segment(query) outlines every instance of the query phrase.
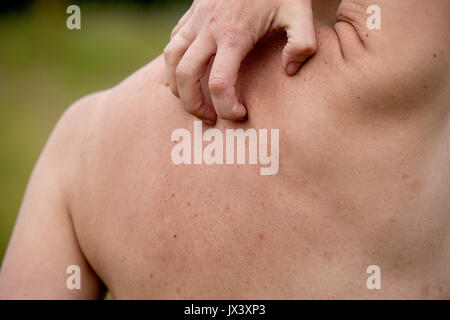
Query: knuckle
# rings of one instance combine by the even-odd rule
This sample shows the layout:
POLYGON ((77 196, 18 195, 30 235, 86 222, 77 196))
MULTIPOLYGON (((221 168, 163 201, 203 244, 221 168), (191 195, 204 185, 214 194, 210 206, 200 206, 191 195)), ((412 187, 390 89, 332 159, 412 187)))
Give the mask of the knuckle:
POLYGON ((301 47, 301 51, 308 54, 313 54, 317 49, 317 44, 315 42, 311 41, 309 42, 303 43, 303 45, 301 47))
POLYGON ((189 79, 191 74, 190 70, 184 64, 180 63, 177 67, 176 70, 176 74, 177 80, 184 82, 185 81, 189 79))
POLYGON ((226 27, 223 32, 222 34, 222 38, 225 43, 226 44, 233 47, 239 46, 242 42, 243 43, 246 38, 247 33, 246 33, 245 29, 238 25, 231 25, 227 27, 226 27))
POLYGON ((171 47, 170 43, 164 48, 163 53, 164 57, 167 63, 170 63, 172 59, 174 51, 173 50, 171 47))
POLYGON ((312 41, 303 41, 301 42, 296 42, 292 44, 292 48, 296 51, 302 54, 305 54, 310 55, 316 52, 317 48, 317 46, 316 42, 312 41))
POLYGON ((231 82, 223 77, 217 76, 215 76, 210 78, 209 83, 209 89, 211 94, 214 95, 218 95, 223 93, 232 85, 231 82))

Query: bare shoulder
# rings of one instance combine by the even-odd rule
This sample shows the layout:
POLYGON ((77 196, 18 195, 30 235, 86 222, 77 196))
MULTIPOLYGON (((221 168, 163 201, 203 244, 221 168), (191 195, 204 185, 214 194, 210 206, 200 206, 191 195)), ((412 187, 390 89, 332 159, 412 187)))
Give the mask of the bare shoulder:
MULTIPOLYGON (((185 121, 192 116, 184 112, 179 100, 173 96, 166 85, 164 62, 159 56, 154 60, 112 88, 83 98, 70 107, 61 120, 64 129, 68 134, 60 140, 69 139, 75 150, 71 153, 75 159, 72 163, 70 170, 73 176, 70 190, 69 203, 72 215, 78 215, 82 212, 90 212, 90 208, 100 199, 89 200, 91 196, 100 194, 106 197, 113 197, 106 192, 109 187, 102 184, 107 176, 109 184, 131 167, 133 162, 136 168, 142 168, 142 161, 158 161, 161 149, 166 146, 170 133, 176 128, 184 125, 185 121)), ((148 164, 147 168, 161 168, 159 164, 148 164)))
POLYGON ((111 143, 118 147, 121 142, 121 137, 132 138, 128 135, 134 135, 139 126, 162 126, 166 124, 165 120, 170 118, 170 111, 168 107, 172 106, 173 111, 178 111, 179 107, 175 98, 168 94, 169 91, 165 85, 164 66, 161 59, 157 58, 112 88, 85 96, 74 103, 68 108, 59 121, 49 142, 65 156, 70 158, 71 172, 76 172, 76 169, 82 169, 87 156, 91 159, 101 157, 103 149, 111 151, 111 143))

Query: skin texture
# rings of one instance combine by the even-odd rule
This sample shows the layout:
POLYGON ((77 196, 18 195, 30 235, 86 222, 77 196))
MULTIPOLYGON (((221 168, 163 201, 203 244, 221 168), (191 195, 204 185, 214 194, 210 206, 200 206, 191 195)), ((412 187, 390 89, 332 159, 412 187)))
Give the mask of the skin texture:
POLYGON ((247 116, 247 110, 238 99, 235 88, 241 63, 257 42, 268 32, 279 29, 286 30, 288 41, 282 55, 282 64, 288 74, 293 75, 298 71, 302 63, 316 51, 316 39, 314 30, 311 0, 231 0, 227 1, 215 0, 195 0, 192 6, 181 19, 172 32, 170 42, 164 50, 164 54, 167 67, 167 79, 173 93, 182 100, 185 110, 205 120, 208 124, 216 124, 217 113, 222 119, 245 120, 247 116), (208 85, 212 100, 211 104, 206 101, 201 90, 201 80, 207 69, 209 62, 214 57, 208 85))
POLYGON ((246 104, 250 117, 244 124, 218 120, 216 128, 280 128, 280 170, 276 176, 260 176, 258 167, 249 165, 174 165, 170 159, 172 130, 185 128, 192 132, 194 117, 186 113, 165 83, 164 60, 158 58, 112 89, 89 96, 75 103, 61 119, 44 150, 32 176, 0 275, 0 298, 101 298, 106 285, 115 298, 267 299, 330 298, 382 299, 397 298, 450 298, 450 227, 449 166, 450 112, 449 1, 435 1, 432 6, 418 0, 378 1, 382 11, 382 29, 369 31, 365 28, 366 9, 372 2, 359 0, 341 2, 334 22, 325 7, 318 7, 317 28, 318 50, 296 77, 288 77, 279 62, 286 39, 282 34, 270 35, 248 56, 241 69, 237 85, 239 98, 246 104), (75 264, 82 269, 82 290, 65 289, 66 267, 75 264), (368 290, 366 268, 371 265, 381 266, 382 290, 368 290))

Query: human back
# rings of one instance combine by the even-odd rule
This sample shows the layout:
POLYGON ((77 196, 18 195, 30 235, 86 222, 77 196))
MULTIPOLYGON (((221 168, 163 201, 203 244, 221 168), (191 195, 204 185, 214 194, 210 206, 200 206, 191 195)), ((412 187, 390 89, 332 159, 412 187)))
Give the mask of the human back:
MULTIPOLYGON (((225 137, 227 129, 255 130, 259 143, 262 130, 278 130, 279 168, 273 175, 261 175, 260 152, 256 164, 249 164, 250 153, 243 164, 206 164, 204 155, 201 164, 174 164, 172 154, 181 141, 172 141, 175 130, 186 129, 195 140, 195 118, 185 113, 166 85, 163 60, 158 58, 112 89, 85 98, 73 105, 60 122, 51 141, 56 139, 64 151, 62 190, 78 245, 93 274, 101 280, 116 298, 264 299, 273 298, 448 298, 449 208, 449 119, 448 44, 445 40, 448 24, 444 17, 449 8, 443 1, 430 9, 421 25, 408 30, 395 22, 400 2, 382 1, 384 31, 364 31, 366 1, 343 1, 336 26, 317 22, 318 52, 303 67, 297 77, 287 78, 280 64, 280 54, 285 40, 282 33, 271 34, 251 53, 242 66, 238 84, 238 94, 249 110, 249 120, 243 124, 219 120, 216 127, 225 137), (379 265, 382 275, 382 290, 369 290, 366 285, 368 266, 379 265), (405 55, 406 48, 416 48, 405 55)), ((418 13, 402 19, 420 21, 418 13)), ((412 1, 420 13, 420 1, 412 1)), ((203 125, 202 135, 211 128, 203 125)), ((203 141, 204 149, 211 143, 203 141)))
MULTIPOLYGON (((180 128, 187 129, 194 138, 194 118, 184 113, 165 85, 163 61, 159 58, 101 97, 93 116, 92 139, 86 145, 90 160, 81 165, 76 201, 72 204, 74 225, 82 249, 94 269, 117 298, 400 298, 449 297, 445 286, 448 282, 448 169, 449 158, 448 145, 448 80, 437 71, 439 63, 448 68, 448 57, 443 49, 447 44, 430 48, 429 65, 412 78, 402 74, 404 66, 392 57, 384 57, 375 45, 372 52, 357 42, 356 34, 345 24, 333 29, 324 25, 318 28, 319 51, 294 79, 287 78, 278 62, 284 38, 281 34, 271 35, 254 50, 242 67, 238 90, 249 111, 250 117, 246 123, 218 122, 217 128, 225 134, 226 129, 279 129, 279 172, 270 176, 260 176, 260 166, 248 164, 174 164, 170 157, 177 142, 171 141, 172 132, 180 128), (366 268, 378 264, 383 272, 385 287, 380 291, 368 290, 366 268), (395 63, 397 72, 388 73, 395 63)), ((424 59, 422 51, 413 61, 424 59)))

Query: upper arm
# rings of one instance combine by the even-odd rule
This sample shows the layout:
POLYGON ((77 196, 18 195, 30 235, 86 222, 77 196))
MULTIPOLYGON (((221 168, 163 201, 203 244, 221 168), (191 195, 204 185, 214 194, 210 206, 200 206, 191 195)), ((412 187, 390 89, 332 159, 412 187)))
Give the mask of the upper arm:
POLYGON ((79 247, 67 204, 67 197, 72 179, 71 169, 74 165, 79 146, 77 136, 81 131, 79 124, 84 116, 80 111, 87 102, 81 101, 68 110, 59 122, 43 151, 33 172, 28 185, 19 214, 0 273, 0 299, 81 299, 102 298, 104 293, 101 283, 90 267, 79 247), (81 290, 69 290, 66 285, 66 281, 69 276, 66 272, 69 265, 78 265, 81 270, 81 290))

